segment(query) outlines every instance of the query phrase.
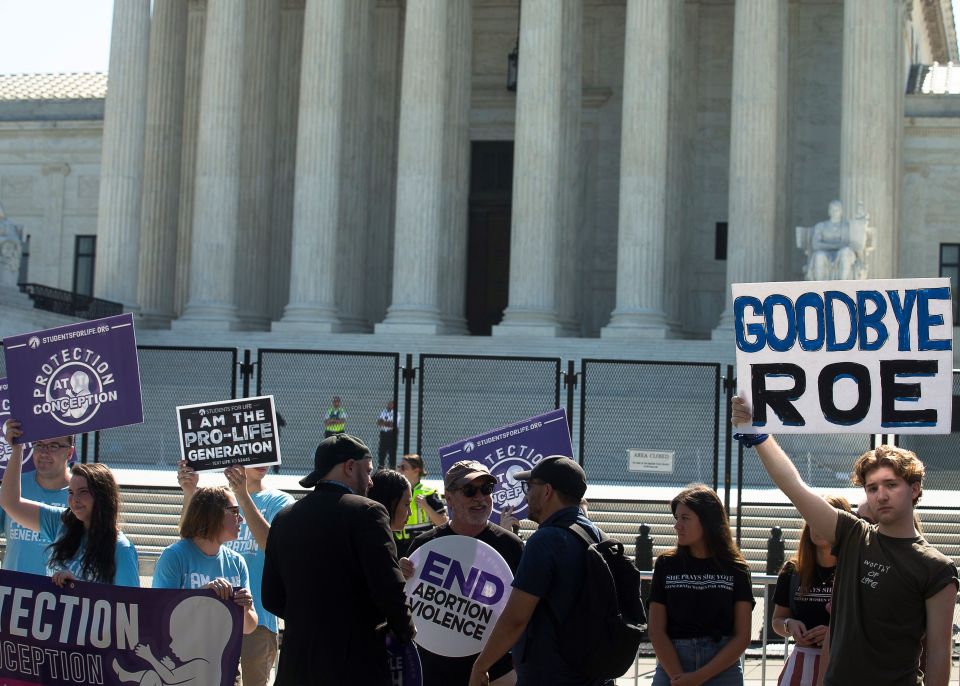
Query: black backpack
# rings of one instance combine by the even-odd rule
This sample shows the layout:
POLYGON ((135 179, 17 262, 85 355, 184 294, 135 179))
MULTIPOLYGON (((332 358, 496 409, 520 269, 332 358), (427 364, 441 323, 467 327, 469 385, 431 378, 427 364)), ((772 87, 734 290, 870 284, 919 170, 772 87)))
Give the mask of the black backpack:
POLYGON ((581 524, 572 523, 564 527, 585 543, 585 561, 583 581, 567 622, 562 625, 552 613, 561 653, 570 665, 591 679, 614 679, 623 675, 634 663, 647 625, 647 619, 641 596, 641 576, 632 559, 626 555, 622 543, 602 535, 599 544, 581 524))

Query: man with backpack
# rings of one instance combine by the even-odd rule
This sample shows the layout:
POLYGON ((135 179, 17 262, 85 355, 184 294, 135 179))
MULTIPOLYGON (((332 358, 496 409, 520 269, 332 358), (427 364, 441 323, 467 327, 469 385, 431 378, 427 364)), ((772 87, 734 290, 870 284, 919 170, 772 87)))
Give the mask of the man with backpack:
POLYGON ((600 686, 613 683, 634 661, 646 620, 640 598, 639 573, 618 542, 608 539, 577 507, 586 491, 586 477, 582 468, 568 457, 552 456, 542 459, 532 470, 512 474, 525 490, 530 519, 540 524, 528 540, 513 582, 511 596, 480 655, 475 660, 469 686, 485 686, 489 667, 512 648, 518 686, 600 686))

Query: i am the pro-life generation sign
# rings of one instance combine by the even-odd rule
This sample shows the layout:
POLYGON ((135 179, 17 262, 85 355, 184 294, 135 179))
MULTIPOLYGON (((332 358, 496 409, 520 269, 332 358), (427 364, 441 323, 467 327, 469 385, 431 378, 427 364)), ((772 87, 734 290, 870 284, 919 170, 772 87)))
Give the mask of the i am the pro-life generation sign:
POLYGON ((23 435, 17 442, 27 442, 139 423, 143 421, 140 381, 133 318, 130 313, 11 337, 3 340, 12 416, 21 422, 23 435))
POLYGON ((952 301, 949 279, 921 279, 733 284, 738 392, 752 405, 753 425, 737 427, 744 432, 803 433, 950 433, 951 423, 953 344, 952 301))
POLYGON ((485 465, 498 482, 492 495, 493 505, 490 521, 499 524, 501 514, 506 507, 512 507, 514 515, 519 519, 526 518, 527 502, 520 482, 513 478, 514 473, 531 469, 546 456, 561 455, 573 458, 573 453, 565 409, 559 409, 505 426, 440 448, 441 467, 444 474, 455 462, 463 460, 475 460, 485 465))
POLYGON ((182 458, 196 471, 223 469, 232 465, 255 466, 266 466, 280 464, 281 459, 277 433, 277 423, 273 396, 256 397, 177 407, 177 412, 182 458))

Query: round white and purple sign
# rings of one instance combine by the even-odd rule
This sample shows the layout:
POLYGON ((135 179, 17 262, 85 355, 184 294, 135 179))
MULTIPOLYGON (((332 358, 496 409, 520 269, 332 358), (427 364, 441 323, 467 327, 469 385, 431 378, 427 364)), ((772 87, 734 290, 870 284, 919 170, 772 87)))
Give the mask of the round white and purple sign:
POLYGON ((510 595, 513 574, 505 560, 494 548, 472 537, 455 535, 436 538, 415 551, 410 557, 416 572, 407 582, 406 591, 409 598, 417 631, 416 642, 430 652, 449 657, 463 657, 478 654, 485 644, 510 595))

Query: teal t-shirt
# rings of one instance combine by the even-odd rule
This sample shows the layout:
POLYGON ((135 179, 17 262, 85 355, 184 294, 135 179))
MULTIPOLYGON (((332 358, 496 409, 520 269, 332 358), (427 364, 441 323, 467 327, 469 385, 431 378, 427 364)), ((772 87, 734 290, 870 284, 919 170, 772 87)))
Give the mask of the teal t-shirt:
MULTIPOLYGON (((116 573, 113 584, 119 586, 140 587, 138 558, 135 547, 122 532, 118 532, 115 550, 116 573)), ((40 503, 40 533, 51 540, 55 540, 60 535, 62 528, 61 515, 67 508, 40 503)), ((64 567, 74 574, 76 578, 88 581, 92 580, 82 574, 81 564, 85 549, 86 538, 84 536, 76 554, 64 567)), ((51 568, 48 564, 43 572, 51 576, 61 568, 51 568)))
MULTIPOLYGON (((248 568, 255 608, 258 616, 258 623, 276 634, 278 631, 278 618, 263 608, 261 600, 261 587, 265 556, 251 532, 245 518, 237 539, 223 545, 242 555, 248 568)), ((292 496, 282 491, 270 489, 250 494, 255 506, 269 525, 282 509, 296 501, 292 496)))
MULTIPOLYGON (((7 543, 5 556, 3 562, 3 568, 8 570, 43 575, 47 575, 47 564, 50 552, 47 548, 53 542, 42 534, 20 526, 0 508, 0 526, 2 526, 7 543)), ((67 503, 67 488, 52 490, 45 489, 36 482, 36 474, 33 472, 22 475, 21 482, 22 498, 52 505, 65 507, 67 503)))
POLYGON ((153 578, 153 588, 180 589, 199 589, 204 587, 216 578, 224 578, 235 587, 244 587, 250 589, 248 569, 246 563, 241 555, 226 547, 221 545, 216 555, 206 555, 191 539, 182 539, 164 549, 156 565, 153 578))

